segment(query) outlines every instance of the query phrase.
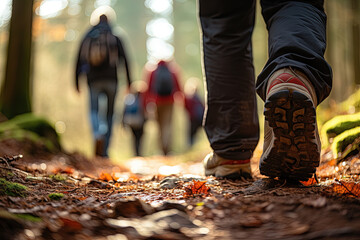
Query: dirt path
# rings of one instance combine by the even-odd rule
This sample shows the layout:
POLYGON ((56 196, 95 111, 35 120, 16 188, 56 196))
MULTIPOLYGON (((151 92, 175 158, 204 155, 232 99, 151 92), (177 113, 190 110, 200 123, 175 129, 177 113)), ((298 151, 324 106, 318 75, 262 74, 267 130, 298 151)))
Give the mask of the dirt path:
MULTIPOLYGON (((204 177, 200 159, 194 162, 188 162, 174 158, 153 157, 148 159, 137 158, 131 159, 123 166, 115 166, 109 161, 102 159, 89 159, 77 154, 50 154, 39 151, 12 162, 9 157, 0 163, 0 177, 8 181, 22 184, 28 188, 21 197, 2 194, 0 198, 0 239, 164 239, 360 239, 360 188, 358 184, 359 158, 355 156, 338 164, 324 158, 323 163, 318 172, 320 183, 312 182, 305 183, 306 187, 293 186, 286 182, 262 179, 256 170, 254 181, 231 181, 204 177)), ((7 143, 7 149, 12 145, 13 157, 19 149, 13 145, 7 143)), ((259 152, 256 153, 253 163, 256 169, 259 152)), ((5 155, 0 151, 0 157, 5 155)))

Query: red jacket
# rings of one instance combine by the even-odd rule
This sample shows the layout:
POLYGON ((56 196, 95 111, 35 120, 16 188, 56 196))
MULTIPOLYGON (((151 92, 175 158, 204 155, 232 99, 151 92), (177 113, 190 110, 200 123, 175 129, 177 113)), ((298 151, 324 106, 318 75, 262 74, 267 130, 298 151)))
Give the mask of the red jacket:
MULTIPOLYGON (((173 77, 174 85, 173 83, 174 88, 171 95, 167 96, 160 96, 155 92, 152 90, 154 89, 153 85, 155 82, 155 73, 156 69, 151 72, 148 75, 146 80, 148 84, 148 88, 146 92, 145 91, 146 105, 150 102, 155 102, 157 105, 162 104, 172 104, 174 101, 174 97, 175 93, 180 91, 181 93, 181 89, 179 83, 177 74, 171 70, 170 66, 169 69, 173 77)), ((158 66, 162 65, 166 65, 168 64, 164 61, 159 61, 158 66)))

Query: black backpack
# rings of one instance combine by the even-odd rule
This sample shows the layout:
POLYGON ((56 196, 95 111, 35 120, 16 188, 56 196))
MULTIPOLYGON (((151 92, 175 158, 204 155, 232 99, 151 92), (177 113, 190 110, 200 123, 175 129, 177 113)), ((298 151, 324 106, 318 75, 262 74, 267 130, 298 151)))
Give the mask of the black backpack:
POLYGON ((164 65, 160 65, 155 71, 154 74, 154 89, 153 87, 154 92, 158 94, 160 96, 169 96, 173 93, 174 85, 174 81, 173 76, 168 67, 164 65))
POLYGON ((118 53, 117 45, 117 41, 115 36, 109 31, 98 31, 88 37, 87 41, 88 47, 87 61, 90 66, 97 67, 106 64, 106 65, 113 64, 117 59, 117 51, 118 53))

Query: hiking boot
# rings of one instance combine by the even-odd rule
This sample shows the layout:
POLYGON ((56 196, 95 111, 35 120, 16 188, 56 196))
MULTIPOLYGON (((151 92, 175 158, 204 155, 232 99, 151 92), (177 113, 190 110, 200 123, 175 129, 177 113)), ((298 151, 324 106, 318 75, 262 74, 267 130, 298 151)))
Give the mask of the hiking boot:
POLYGON ((273 178, 277 177, 296 181, 305 180, 312 177, 319 165, 321 145, 319 137, 316 119, 316 112, 317 100, 315 91, 310 82, 304 74, 290 68, 285 68, 275 72, 270 79, 268 84, 264 112, 265 118, 264 141, 264 149, 260 161, 260 173, 273 178))
POLYGON ((103 138, 97 138, 95 141, 95 155, 98 156, 102 156, 102 157, 106 156, 105 151, 105 139, 103 138))
POLYGON ((216 154, 212 152, 207 155, 204 159, 203 162, 205 170, 205 175, 208 176, 212 175, 216 177, 237 180, 235 179, 240 179, 244 178, 247 179, 251 179, 250 159, 244 160, 233 160, 225 159, 216 154))

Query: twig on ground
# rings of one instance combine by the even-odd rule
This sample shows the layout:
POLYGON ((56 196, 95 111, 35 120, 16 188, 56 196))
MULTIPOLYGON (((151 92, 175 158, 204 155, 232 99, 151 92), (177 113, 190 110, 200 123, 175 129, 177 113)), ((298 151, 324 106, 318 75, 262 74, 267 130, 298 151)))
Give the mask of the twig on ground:
POLYGON ((8 166, 6 167, 2 167, 0 166, 2 168, 7 169, 13 171, 11 170, 15 170, 22 171, 20 170, 19 170, 11 166, 9 163, 17 160, 22 158, 24 156, 20 154, 12 157, 5 156, 3 157, 0 157, 0 161, 6 164, 8 166))
POLYGON ((6 167, 0 166, 0 168, 1 168, 13 171, 14 170, 18 172, 23 174, 23 175, 27 176, 31 175, 31 174, 16 168, 9 166, 11 167, 6 167))
POLYGON ((21 154, 17 155, 16 155, 12 157, 3 156, 5 157, 0 157, 0 160, 4 162, 9 165, 9 163, 17 160, 22 158, 24 156, 21 154))

